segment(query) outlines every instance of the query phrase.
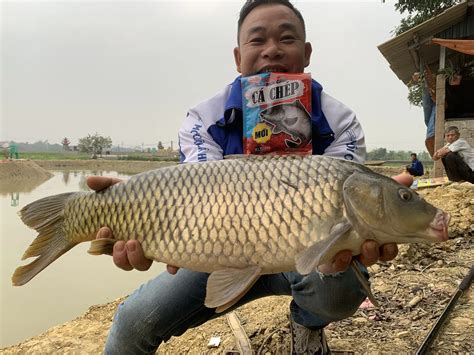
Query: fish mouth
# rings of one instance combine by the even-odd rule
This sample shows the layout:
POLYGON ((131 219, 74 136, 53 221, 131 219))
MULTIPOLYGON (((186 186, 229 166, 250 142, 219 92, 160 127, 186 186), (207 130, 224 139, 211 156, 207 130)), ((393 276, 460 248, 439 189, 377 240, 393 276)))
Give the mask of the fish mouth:
POLYGON ((438 209, 436 214, 433 220, 430 224, 428 228, 430 234, 434 236, 437 241, 448 241, 448 226, 450 218, 449 214, 438 209))

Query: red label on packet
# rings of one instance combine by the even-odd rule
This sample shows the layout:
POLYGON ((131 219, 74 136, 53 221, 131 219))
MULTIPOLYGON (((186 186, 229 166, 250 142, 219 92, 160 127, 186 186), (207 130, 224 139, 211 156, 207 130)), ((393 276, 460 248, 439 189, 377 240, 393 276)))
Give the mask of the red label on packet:
POLYGON ((243 128, 243 154, 297 154, 310 155, 312 151, 311 97, 311 75, 307 73, 298 74, 280 73, 264 73, 242 78, 243 128))

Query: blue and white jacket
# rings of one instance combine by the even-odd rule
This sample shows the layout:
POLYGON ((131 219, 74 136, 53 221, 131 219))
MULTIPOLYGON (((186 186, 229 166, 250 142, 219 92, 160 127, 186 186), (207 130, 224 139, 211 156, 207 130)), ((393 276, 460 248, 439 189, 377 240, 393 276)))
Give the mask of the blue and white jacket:
MULTIPOLYGON (((241 76, 213 97, 190 109, 179 133, 180 162, 200 162, 222 159, 224 155, 243 154, 243 132, 241 86, 241 76)), ((366 151, 364 133, 353 111, 335 99, 323 92, 322 86, 313 79, 312 84, 312 105, 313 155, 326 155, 351 160, 362 163, 365 159, 366 151)))

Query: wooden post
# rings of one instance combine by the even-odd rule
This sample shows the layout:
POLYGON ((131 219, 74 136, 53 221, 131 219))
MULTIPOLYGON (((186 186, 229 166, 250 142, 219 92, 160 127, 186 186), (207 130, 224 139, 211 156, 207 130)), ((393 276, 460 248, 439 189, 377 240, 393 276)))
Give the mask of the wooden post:
MULTIPOLYGON (((435 152, 439 149, 444 145, 445 107, 445 96, 446 80, 444 74, 438 74, 436 78, 436 108, 435 131, 435 152)), ((443 177, 444 168, 441 160, 434 161, 434 177, 443 177)))

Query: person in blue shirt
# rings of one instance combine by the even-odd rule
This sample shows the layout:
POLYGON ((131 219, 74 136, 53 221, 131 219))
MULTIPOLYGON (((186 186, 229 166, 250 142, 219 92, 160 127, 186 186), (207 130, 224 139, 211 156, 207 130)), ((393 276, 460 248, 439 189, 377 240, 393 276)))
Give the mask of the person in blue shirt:
MULTIPOLYGON (((110 331, 104 353, 109 354, 127 353, 134 354, 154 353, 161 343, 188 330, 219 316, 213 309, 204 306, 208 274, 167 265, 167 270, 140 287, 119 306, 110 331)), ((333 261, 319 267, 319 271, 305 276, 292 272, 263 275, 245 295, 230 311, 257 298, 273 295, 290 295, 293 299, 290 305, 291 328, 294 335, 292 352, 297 353, 325 354, 329 353, 323 330, 328 323, 351 316, 366 296, 353 271, 349 266, 352 260, 352 252, 348 250, 337 253, 333 261)), ((302 73, 309 64, 312 50, 310 43, 306 41, 304 20, 299 11, 287 0, 247 0, 241 10, 238 25, 238 45, 234 50, 234 57, 237 70, 243 77, 263 72, 279 72, 302 73)), ((224 155, 242 153, 242 108, 239 76, 216 95, 189 110, 179 133, 181 163, 193 163, 223 159, 224 155)), ((324 92, 320 84, 313 80, 313 154, 327 155, 362 163, 365 155, 365 143, 363 131, 353 111, 324 92)), ((136 240, 116 241, 113 250, 113 262, 124 270, 147 270, 153 262, 145 258, 140 243, 136 240)), ((374 264, 379 260, 386 261, 393 259, 399 252, 395 243, 380 245, 372 240, 366 240, 361 247, 361 254, 357 258, 360 269, 368 277, 366 266, 374 264)), ((120 181, 113 178, 89 177, 88 186, 97 191, 120 181)), ((98 231, 98 238, 113 238, 112 232, 105 226, 98 231)), ((408 187, 412 181, 403 181, 408 187)))
POLYGON ((424 169, 423 165, 417 158, 417 154, 415 153, 411 153, 411 157, 412 161, 411 165, 407 165, 406 169, 408 173, 412 175, 413 176, 422 176, 424 173, 424 169))

